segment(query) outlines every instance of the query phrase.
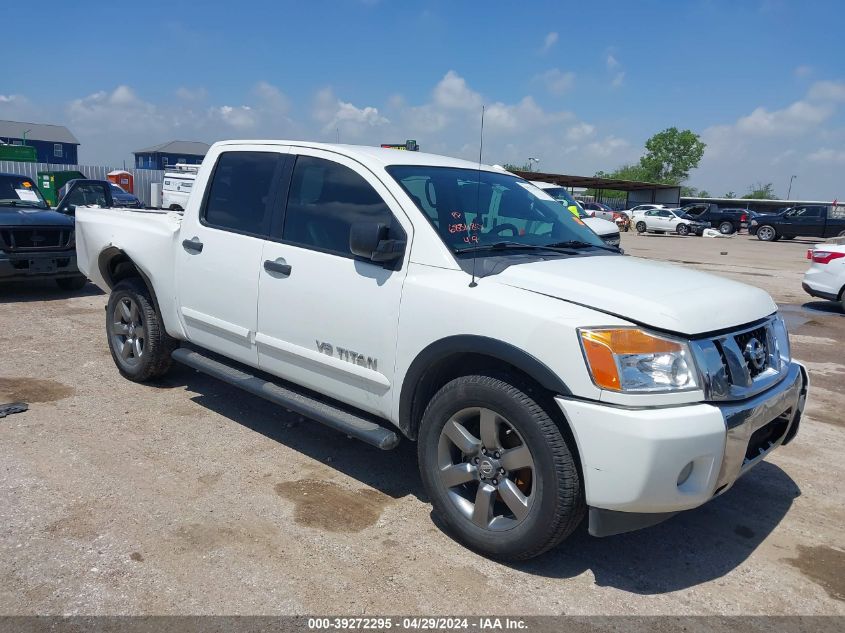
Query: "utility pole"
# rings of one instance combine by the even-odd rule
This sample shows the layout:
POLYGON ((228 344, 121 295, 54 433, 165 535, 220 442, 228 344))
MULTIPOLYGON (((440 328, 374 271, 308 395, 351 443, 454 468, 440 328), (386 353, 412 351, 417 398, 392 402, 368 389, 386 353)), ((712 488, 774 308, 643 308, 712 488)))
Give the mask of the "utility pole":
POLYGON ((798 177, 795 175, 791 175, 788 189, 787 200, 789 200, 790 199, 791 191, 792 184, 794 179, 798 177))
POLYGON ((534 168, 540 161, 541 160, 535 157, 529 157, 528 160, 529 171, 534 171, 534 168))
POLYGON ((22 142, 25 147, 26 144, 26 138, 27 134, 31 132, 31 129, 28 129, 24 131, 22 136, 23 138, 22 142))

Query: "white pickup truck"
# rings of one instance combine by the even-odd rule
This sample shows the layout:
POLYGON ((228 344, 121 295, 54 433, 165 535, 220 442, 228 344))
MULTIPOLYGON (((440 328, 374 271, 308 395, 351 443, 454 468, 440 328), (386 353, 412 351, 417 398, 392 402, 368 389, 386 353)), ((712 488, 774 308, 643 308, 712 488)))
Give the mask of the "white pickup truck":
POLYGON ((809 386, 804 368, 791 359, 787 331, 773 300, 761 290, 715 276, 624 255, 605 244, 566 208, 522 179, 496 168, 424 153, 290 141, 233 141, 216 143, 204 159, 185 213, 78 208, 76 238, 79 268, 109 295, 105 325, 108 343, 118 370, 130 380, 147 381, 163 375, 173 359, 383 449, 394 448, 402 435, 418 443, 419 468, 428 495, 447 528, 465 544, 491 557, 514 560, 535 556, 561 542, 588 515, 590 533, 605 536, 652 525, 718 496, 775 448, 794 439, 809 386))

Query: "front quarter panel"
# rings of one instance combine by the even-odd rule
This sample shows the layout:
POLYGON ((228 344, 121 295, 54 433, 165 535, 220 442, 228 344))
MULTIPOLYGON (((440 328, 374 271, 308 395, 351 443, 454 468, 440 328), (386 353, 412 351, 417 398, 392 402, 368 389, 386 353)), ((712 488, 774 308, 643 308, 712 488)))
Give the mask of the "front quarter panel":
MULTIPOLYGON (((449 270, 411 263, 405 283, 400 313, 395 375, 395 385, 402 385, 415 358, 426 348, 436 342, 453 336, 464 335, 496 339, 528 353, 549 368, 576 397, 599 400, 602 391, 594 385, 586 368, 577 333, 577 327, 608 325, 631 325, 623 320, 553 298, 498 283, 494 276, 478 279, 476 288, 469 288, 470 276, 460 270, 449 270)), ((396 389, 392 408, 394 421, 399 421, 400 389, 396 389)))

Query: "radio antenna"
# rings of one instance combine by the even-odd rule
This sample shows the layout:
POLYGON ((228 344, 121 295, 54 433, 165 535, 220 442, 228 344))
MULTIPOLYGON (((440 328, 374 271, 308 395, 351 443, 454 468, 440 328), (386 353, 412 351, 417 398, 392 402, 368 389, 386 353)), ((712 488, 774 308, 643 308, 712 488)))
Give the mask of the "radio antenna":
MULTIPOLYGON (((476 190, 476 212, 475 217, 478 222, 479 227, 481 226, 480 195, 480 184, 483 149, 483 133, 485 108, 482 104, 480 135, 480 140, 478 164, 476 190)), ((468 287, 473 288, 477 286, 476 277, 476 270, 477 248, 474 248, 473 252, 472 267, 472 280, 468 287)), ((470 223, 470 235, 472 235, 472 223, 470 223)))

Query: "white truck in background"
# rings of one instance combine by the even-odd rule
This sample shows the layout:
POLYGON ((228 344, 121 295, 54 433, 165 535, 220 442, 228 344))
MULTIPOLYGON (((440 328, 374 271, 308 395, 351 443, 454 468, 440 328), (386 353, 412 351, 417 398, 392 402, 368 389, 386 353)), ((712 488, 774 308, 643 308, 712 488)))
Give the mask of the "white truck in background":
POLYGON ((191 165, 179 163, 166 170, 163 178, 161 208, 168 210, 181 211, 187 208, 187 204, 197 176, 199 165, 191 165))
POLYGON ((717 497, 777 447, 795 438, 809 386, 805 369, 791 358, 787 330, 773 300, 762 290, 697 271, 627 256, 605 244, 567 209, 524 180, 497 168, 419 152, 289 141, 232 141, 216 143, 206 155, 184 213, 85 208, 75 210, 78 267, 109 295, 105 333, 116 367, 130 381, 155 380, 176 360, 382 449, 395 448, 401 436, 417 441, 419 467, 428 496, 447 529, 468 546, 491 557, 513 560, 536 556, 565 539, 587 515, 591 534, 605 536, 648 526, 717 497))

